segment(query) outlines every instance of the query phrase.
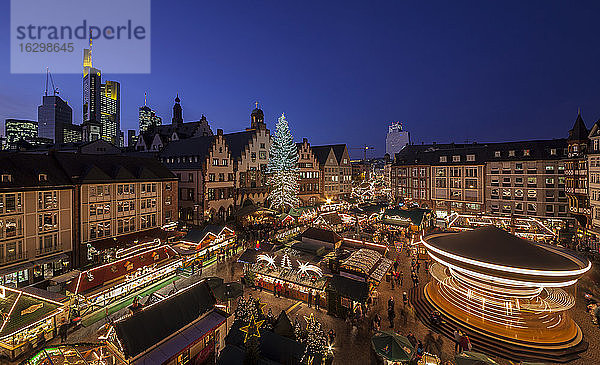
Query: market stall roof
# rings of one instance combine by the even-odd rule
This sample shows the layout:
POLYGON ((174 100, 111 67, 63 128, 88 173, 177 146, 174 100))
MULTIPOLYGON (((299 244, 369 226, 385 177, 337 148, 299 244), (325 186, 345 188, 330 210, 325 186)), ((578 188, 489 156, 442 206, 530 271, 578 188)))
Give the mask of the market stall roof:
POLYGON ((24 328, 60 311, 63 305, 59 302, 43 298, 26 292, 5 287, 0 287, 0 293, 5 293, 0 298, 0 310, 3 314, 0 330, 0 338, 14 333, 24 328))
POLYGON ((361 281, 352 279, 338 275, 334 275, 330 281, 330 285, 337 293, 346 298, 348 298, 358 302, 365 303, 368 297, 368 283, 365 281, 361 281))
POLYGON ((193 343, 202 337, 214 328, 225 322, 229 314, 218 309, 214 309, 190 326, 179 332, 168 340, 154 348, 151 351, 136 359, 136 364, 163 364, 193 343))
POLYGON ((291 247, 296 250, 309 253, 315 255, 319 256, 323 256, 329 251, 324 245, 313 242, 310 242, 296 241, 291 247))
POLYGON ((115 248, 121 248, 133 246, 142 243, 150 242, 158 238, 164 243, 171 237, 175 237, 182 236, 182 233, 177 231, 169 231, 158 228, 154 228, 149 230, 122 235, 117 237, 104 239, 96 241, 90 243, 96 250, 100 251, 115 248))
POLYGON ((301 234, 301 238, 306 238, 326 242, 334 244, 342 240, 342 237, 335 232, 332 231, 314 227, 310 227, 301 234))
POLYGON ((276 334, 292 339, 294 338, 294 329, 292 323, 284 309, 282 310, 277 319, 273 327, 273 330, 276 334))
POLYGON ((235 231, 231 228, 227 226, 223 225, 213 225, 209 224, 202 229, 190 229, 187 233, 182 239, 182 241, 194 243, 199 243, 203 241, 208 237, 215 237, 219 236, 223 234, 235 234, 235 231))
POLYGON ((66 295, 56 292, 50 292, 50 291, 34 287, 35 286, 28 286, 30 287, 25 287, 21 289, 24 292, 41 298, 63 303, 68 299, 66 295))
POLYGON ((383 223, 394 225, 406 225, 410 223, 420 227, 426 215, 431 212, 430 210, 421 208, 406 209, 408 210, 400 209, 386 209, 382 215, 382 219, 383 223))
POLYGON ((320 215, 317 219, 321 219, 329 225, 334 226, 343 224, 343 222, 340 216, 337 212, 328 212, 320 215))
POLYGON ((133 358, 180 330, 214 308, 216 301, 207 282, 201 281, 177 293, 172 296, 145 308, 137 313, 114 323, 116 334, 123 348, 125 359, 133 358))
POLYGON ((119 365, 127 364, 116 354, 112 348, 104 343, 79 343, 77 344, 62 344, 54 346, 46 347, 30 358, 21 364, 28 365, 70 365, 93 364, 98 362, 99 355, 103 355, 104 359, 109 353, 114 361, 110 364, 119 365))
POLYGON ((388 206, 387 204, 371 204, 369 205, 361 206, 351 209, 351 212, 354 213, 359 214, 370 215, 374 213, 378 213, 380 212, 388 206))
POLYGON ((392 261, 382 256, 382 254, 374 250, 362 248, 352 253, 349 258, 342 263, 342 267, 351 269, 362 273, 370 278, 380 282, 392 265, 392 261))
POLYGON ((288 214, 294 217, 300 217, 302 214, 307 213, 314 213, 316 212, 316 208, 314 207, 308 206, 310 207, 303 207, 291 208, 288 214))
POLYGON ((450 254, 481 262, 517 268, 540 270, 577 270, 585 268, 588 264, 587 260, 578 258, 570 254, 562 254, 555 249, 550 250, 543 245, 534 243, 511 234, 495 226, 486 226, 474 230, 455 233, 437 234, 425 238, 426 242, 434 248, 450 254))

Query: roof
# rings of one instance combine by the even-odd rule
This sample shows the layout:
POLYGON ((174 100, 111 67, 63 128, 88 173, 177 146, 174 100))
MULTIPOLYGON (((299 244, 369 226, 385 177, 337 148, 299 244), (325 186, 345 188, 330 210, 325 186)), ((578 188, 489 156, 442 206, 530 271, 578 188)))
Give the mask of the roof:
POLYGON ((392 261, 384 257, 378 251, 362 248, 357 251, 353 252, 342 264, 344 268, 350 268, 363 274, 377 281, 381 281, 392 265, 392 261))
POLYGON ((216 302, 209 286, 204 280, 185 289, 132 315, 114 323, 116 334, 123 348, 125 358, 132 358, 136 356, 180 330, 214 308, 216 302))
POLYGON ((342 159, 344 152, 346 149, 346 144, 337 144, 333 145, 312 146, 310 147, 313 153, 320 165, 324 165, 327 161, 327 157, 328 157, 331 150, 333 150, 335 156, 338 164, 342 164, 342 159))
POLYGON ((338 213, 335 211, 333 212, 329 212, 321 214, 320 217, 321 218, 328 224, 333 226, 343 224, 343 222, 341 218, 338 213))
POLYGON ((0 190, 13 190, 27 188, 40 188, 49 187, 70 186, 72 184, 69 178, 60 167, 56 160, 50 156, 45 154, 37 154, 10 152, 2 152, 0 155, 0 175, 6 174, 11 175, 11 182, 0 182, 0 190), (45 174, 48 178, 44 181, 40 181, 39 174, 45 174))
POLYGON ((201 319, 158 346, 134 361, 137 365, 146 364, 150 365, 157 364, 163 364, 193 343, 204 336, 214 328, 217 327, 226 321, 228 314, 220 310, 213 309, 201 319))
POLYGON ((306 238, 326 242, 334 244, 342 239, 337 233, 332 231, 314 227, 310 227, 301 234, 301 239, 306 238))
POLYGON ((402 225, 402 223, 410 221, 413 225, 420 226, 423 222, 424 217, 431 212, 430 210, 421 208, 414 208, 412 209, 386 209, 382 216, 382 222, 389 224, 402 225))
POLYGON ((330 286, 340 295, 358 302, 365 303, 368 297, 368 285, 366 281, 361 281, 352 279, 338 275, 334 275, 330 281, 330 286))
POLYGON ((165 166, 156 159, 152 158, 133 156, 115 155, 79 154, 63 152, 52 153, 58 163, 61 167, 74 183, 94 183, 117 182, 142 181, 165 180, 175 180, 176 176, 165 166))
POLYGON ((579 112, 573 127, 569 132, 569 136, 567 140, 570 141, 587 141, 589 132, 582 118, 580 113, 579 112))
POLYGON ((233 133, 225 134, 224 138, 229 149, 230 154, 232 159, 240 161, 242 153, 251 142, 256 132, 254 129, 250 131, 245 131, 233 133))
POLYGON ((0 297, 0 311, 7 316, 2 317, 0 337, 10 335, 27 326, 37 322, 54 313, 62 307, 62 303, 40 297, 21 291, 9 288, 3 288, 5 293, 4 297, 0 297))
POLYGON ((179 157, 199 157, 193 160, 185 159, 180 162, 164 162, 170 168, 180 167, 189 168, 200 168, 209 154, 217 136, 203 136, 191 138, 170 142, 163 150, 160 154, 160 158, 179 157))
POLYGON ((434 235, 424 240, 434 248, 453 255, 482 262, 517 268, 540 270, 578 270, 586 265, 576 258, 554 252, 543 246, 513 235, 506 231, 495 226, 487 226, 473 230, 456 233, 450 233, 434 235))
POLYGON ((564 151, 567 147, 567 139, 554 139, 550 140, 537 140, 491 143, 453 144, 440 144, 408 145, 395 155, 393 166, 414 165, 480 165, 492 161, 516 161, 539 160, 557 160, 567 157, 564 151), (453 156, 460 156, 460 161, 454 161, 453 156), (473 156, 475 160, 468 160, 467 155, 473 156), (446 161, 442 163, 440 157, 445 157, 446 161), (525 154, 526 149, 528 154, 525 154))
POLYGON ((182 241, 189 242, 199 243, 208 235, 216 236, 220 235, 223 231, 227 229, 233 231, 232 229, 224 225, 217 225, 207 224, 202 230, 196 229, 190 229, 187 233, 182 239, 182 241))

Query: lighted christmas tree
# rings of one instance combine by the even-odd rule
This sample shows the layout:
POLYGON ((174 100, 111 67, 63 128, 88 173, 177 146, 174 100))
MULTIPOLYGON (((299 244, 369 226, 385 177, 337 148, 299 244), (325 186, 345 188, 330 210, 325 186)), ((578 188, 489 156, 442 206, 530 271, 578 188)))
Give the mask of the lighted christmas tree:
POLYGON ((299 201, 297 196, 299 171, 297 165, 299 158, 297 148, 290 131, 284 113, 278 119, 275 135, 271 145, 267 172, 270 174, 268 182, 271 189, 269 196, 272 208, 282 211, 298 206, 299 201))
POLYGON ((306 330, 307 334, 305 351, 301 362, 308 364, 310 363, 315 364, 319 364, 325 358, 327 349, 327 338, 320 323, 314 319, 312 312, 310 317, 305 317, 307 323, 306 330))
POLYGON ((239 320, 245 323, 249 323, 252 317, 259 318, 259 314, 254 300, 251 295, 248 299, 243 298, 245 297, 240 297, 237 307, 235 310, 234 315, 235 320, 239 320))

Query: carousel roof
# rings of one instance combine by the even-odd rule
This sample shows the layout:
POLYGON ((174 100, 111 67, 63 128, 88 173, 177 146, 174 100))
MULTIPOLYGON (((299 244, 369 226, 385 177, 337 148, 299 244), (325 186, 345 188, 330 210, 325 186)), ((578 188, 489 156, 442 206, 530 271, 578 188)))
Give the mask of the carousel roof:
POLYGON ((27 326, 37 322, 50 315, 63 306, 61 303, 35 296, 18 290, 2 287, 2 296, 0 296, 0 311, 2 314, 2 320, 0 330, 0 337, 12 334, 27 326))
POLYGON ((494 226, 486 226, 475 230, 439 235, 426 239, 427 243, 440 250, 459 256, 483 262, 519 268, 543 270, 576 270, 587 267, 587 262, 577 259, 570 255, 554 252, 543 246, 513 235, 506 231, 494 226))

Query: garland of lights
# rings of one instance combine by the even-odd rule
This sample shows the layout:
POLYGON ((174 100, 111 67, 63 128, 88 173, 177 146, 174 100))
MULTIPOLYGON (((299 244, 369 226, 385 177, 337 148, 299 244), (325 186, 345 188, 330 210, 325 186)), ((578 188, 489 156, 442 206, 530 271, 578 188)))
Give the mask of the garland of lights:
POLYGON ((275 135, 272 142, 269 154, 269 161, 267 170, 270 175, 268 181, 271 190, 269 197, 273 209, 283 210, 299 206, 299 200, 297 195, 299 171, 297 164, 299 158, 297 148, 290 131, 284 113, 278 119, 275 135))

